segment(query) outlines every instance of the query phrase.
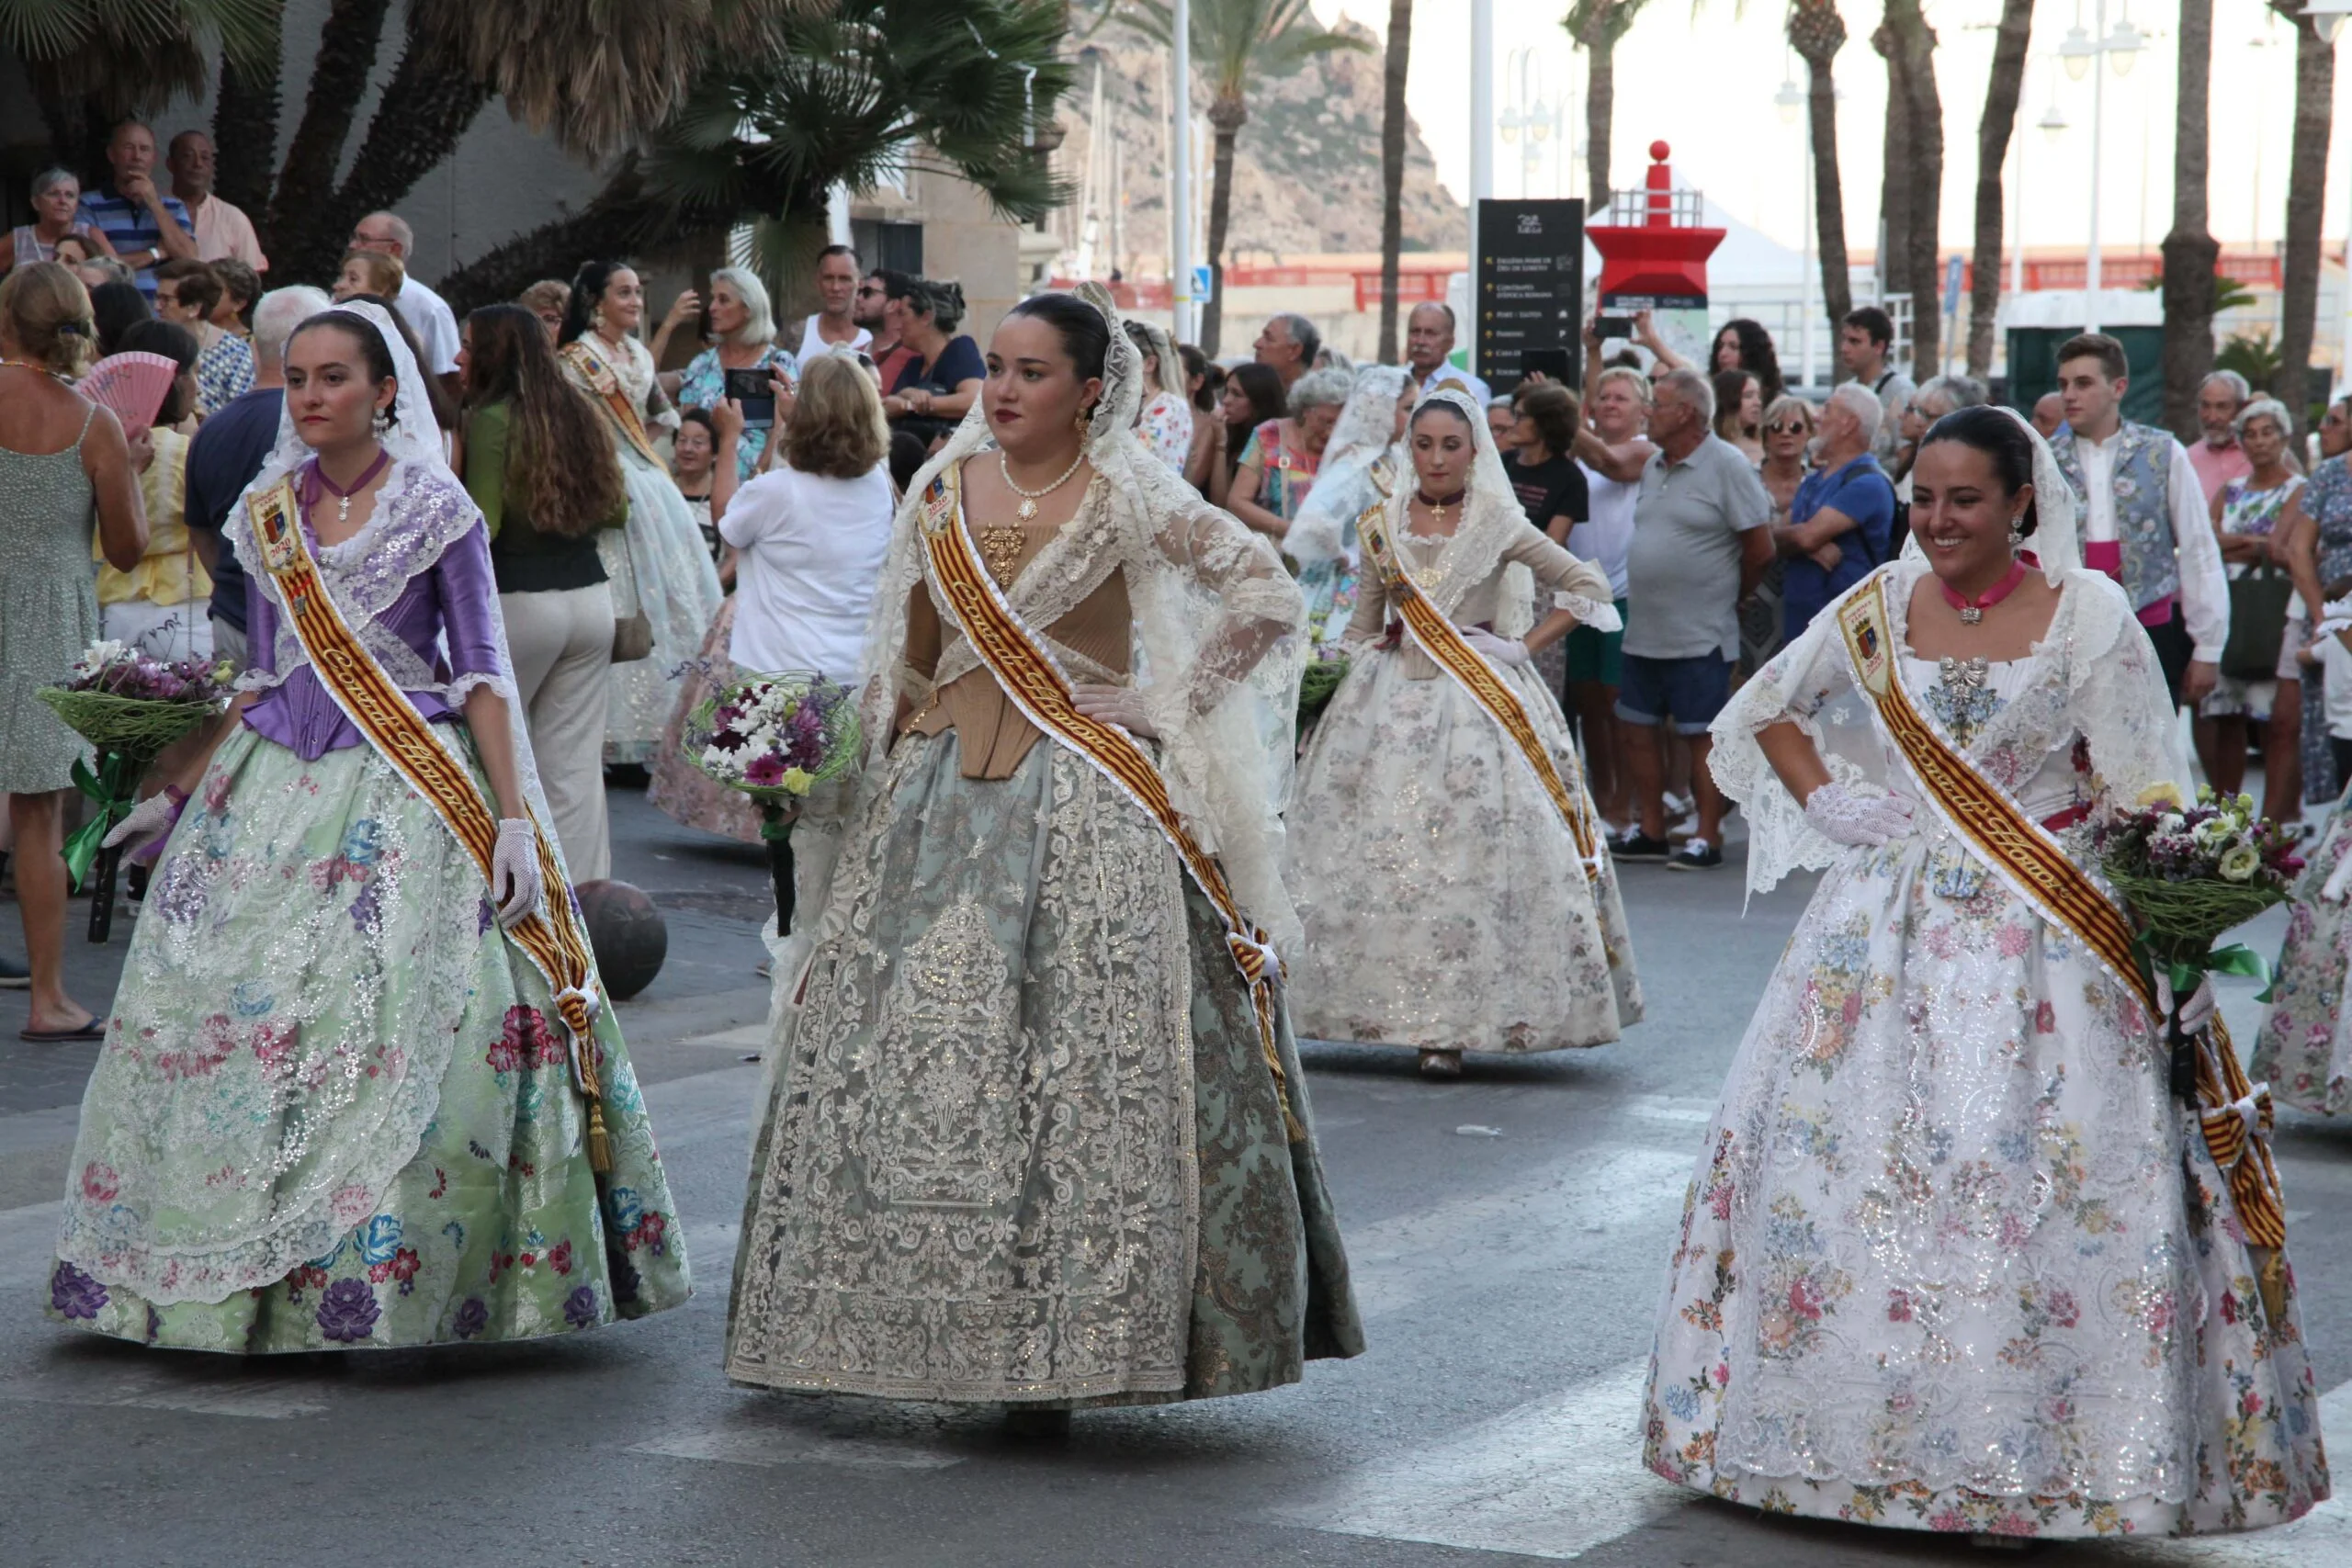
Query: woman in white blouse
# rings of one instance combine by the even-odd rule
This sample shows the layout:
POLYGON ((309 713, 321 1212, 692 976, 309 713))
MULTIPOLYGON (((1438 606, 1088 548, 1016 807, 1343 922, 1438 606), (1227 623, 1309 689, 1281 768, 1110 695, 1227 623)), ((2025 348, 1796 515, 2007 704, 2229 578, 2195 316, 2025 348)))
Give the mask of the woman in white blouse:
POLYGON ((809 671, 846 684, 857 676, 867 615, 890 536, 895 502, 884 457, 889 436, 873 379, 851 357, 826 355, 807 366, 768 468, 738 490, 718 519, 719 534, 737 553, 737 608, 729 657, 740 669, 766 673, 809 671))

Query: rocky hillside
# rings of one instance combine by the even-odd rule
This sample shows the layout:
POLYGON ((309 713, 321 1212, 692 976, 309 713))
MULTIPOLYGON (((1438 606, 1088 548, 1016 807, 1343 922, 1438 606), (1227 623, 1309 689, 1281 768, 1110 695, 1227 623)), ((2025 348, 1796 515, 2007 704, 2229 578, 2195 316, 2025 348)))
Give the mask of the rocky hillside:
MULTIPOLYGON (((1340 30, 1363 39, 1368 51, 1333 51, 1314 58, 1292 74, 1254 85, 1249 95, 1250 118, 1238 133, 1228 254, 1281 255, 1333 252, 1376 252, 1380 244, 1383 63, 1375 38, 1359 24, 1344 19, 1340 30)), ((1069 133, 1057 162, 1075 183, 1088 169, 1097 130, 1090 121, 1097 62, 1102 73, 1105 130, 1122 152, 1124 234, 1117 265, 1138 275, 1157 274, 1166 253, 1168 63, 1164 51, 1113 29, 1079 53, 1078 81, 1058 109, 1069 133)), ((1429 151, 1408 120, 1402 231, 1406 249, 1459 249, 1464 242, 1465 211, 1441 188, 1429 151)), ((1112 242, 1108 176, 1098 179, 1103 194, 1097 254, 1108 254, 1112 242)), ((1205 214, 1212 171, 1206 153, 1196 163, 1197 199, 1205 214)), ((1074 208, 1057 215, 1057 231, 1074 243, 1082 215, 1074 208)), ((1206 110, 1205 86, 1196 71, 1194 108, 1206 110)))

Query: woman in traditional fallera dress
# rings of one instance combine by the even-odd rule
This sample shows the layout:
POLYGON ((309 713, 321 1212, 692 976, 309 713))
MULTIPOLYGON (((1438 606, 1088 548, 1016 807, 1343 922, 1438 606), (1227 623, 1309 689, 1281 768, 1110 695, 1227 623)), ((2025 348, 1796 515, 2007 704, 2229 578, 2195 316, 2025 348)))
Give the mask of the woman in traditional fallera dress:
POLYGON ((1066 1427, 1069 1408, 1244 1393, 1299 1380, 1305 1360, 1363 1348, 1272 953, 1296 935, 1276 868, 1288 733, 1263 742, 1265 711, 1296 702, 1301 601, 1271 547, 1201 500, 1135 438, 1140 367, 1106 294, 1092 287, 1018 305, 995 335, 981 400, 906 497, 877 596, 863 675, 868 761, 828 879, 808 838, 796 838, 814 930, 785 945, 775 970, 784 1003, 761 1107, 729 1329, 729 1377, 777 1388, 1011 1405, 1022 1429, 1066 1427))
MULTIPOLYGON (((1976 407, 1939 420, 1917 455, 1911 520, 1926 558, 1890 562, 1837 601, 1738 694, 1713 726, 1715 775, 1749 819, 1752 892, 1801 864, 1826 868, 1751 1021, 1701 1154, 1660 1313, 1645 1406, 1647 1465, 1668 1479, 1751 1506, 1888 1527, 2007 1537, 2196 1533, 2254 1529, 2295 1518, 2328 1494, 2313 1384, 2284 1253, 2248 1247, 2243 1161, 2219 1167, 2197 1111, 2171 1097, 2162 994, 2139 976, 2127 926, 2092 874, 2085 825, 2109 809, 2178 797, 2189 772, 2153 650, 2113 583, 2079 565, 2071 497, 2041 440, 2007 411, 1976 407)), ((2212 1011, 2207 987, 2180 1010, 2191 1027, 2212 1011)))
MULTIPOLYGON (((2333 807, 2297 889, 2270 990, 2271 1000, 2248 1067, 2252 1076, 2267 1083, 2278 1100, 2303 1111, 2334 1117, 2352 1110, 2352 1009, 2347 1008, 2347 979, 2352 977, 2352 788, 2333 807)), ((2327 604, 2312 637, 2313 648, 2352 628, 2352 599, 2327 604)), ((2300 638, 2300 629, 2290 624, 2289 637, 2300 638)))
POLYGON ((1482 410, 1459 390, 1440 389, 1414 410, 1406 438, 1411 469, 1356 526, 1386 541, 1365 537, 1366 556, 1346 637, 1352 661, 1306 747, 1290 813, 1291 886, 1306 929, 1306 951, 1292 976, 1294 1021, 1307 1037, 1416 1045, 1426 1074, 1458 1076, 1464 1053, 1526 1053, 1607 1043, 1642 1015, 1641 993, 1618 885, 1558 703, 1531 666, 1532 653, 1580 622, 1612 629, 1618 623, 1606 578, 1531 525, 1507 481, 1482 410), (1523 738, 1430 652, 1401 611, 1407 594, 1419 595, 1466 649, 1472 676, 1500 683, 1523 738), (1547 615, 1531 628, 1539 581, 1547 615))
POLYGON ((249 571, 253 662, 230 729, 197 778, 141 806, 114 837, 132 840, 169 829, 85 1102, 47 1299, 51 1314, 70 1325, 164 1347, 253 1353, 484 1342, 568 1333, 680 1304, 689 1292, 683 1238, 625 1046, 585 953, 519 717, 481 514, 442 459, 415 364, 379 308, 357 304, 312 319, 289 341, 280 440, 226 530, 249 571), (356 660, 362 675, 322 677, 311 654, 322 602, 350 633, 328 664, 356 660), (434 764, 397 763, 384 736, 424 739, 434 764))
POLYGON ((565 370, 607 416, 631 502, 627 529, 600 537, 619 616, 640 608, 650 626, 650 654, 639 659, 616 660, 611 671, 605 756, 607 762, 645 763, 651 760, 680 694, 673 672, 692 662, 724 598, 718 578, 690 508, 651 446, 654 434, 679 419, 659 389, 650 353, 634 334, 644 315, 641 287, 634 269, 609 262, 591 262, 575 276, 560 340, 565 370))

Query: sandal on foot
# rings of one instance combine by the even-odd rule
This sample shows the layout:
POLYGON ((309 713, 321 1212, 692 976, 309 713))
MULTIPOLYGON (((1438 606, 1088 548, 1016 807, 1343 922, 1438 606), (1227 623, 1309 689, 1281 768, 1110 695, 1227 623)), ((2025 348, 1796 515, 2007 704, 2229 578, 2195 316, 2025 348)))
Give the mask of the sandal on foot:
POLYGON ((19 1039, 29 1043, 51 1043, 103 1041, 106 1033, 105 1021, 95 1016, 81 1025, 64 1029, 38 1030, 28 1026, 19 1031, 19 1039))

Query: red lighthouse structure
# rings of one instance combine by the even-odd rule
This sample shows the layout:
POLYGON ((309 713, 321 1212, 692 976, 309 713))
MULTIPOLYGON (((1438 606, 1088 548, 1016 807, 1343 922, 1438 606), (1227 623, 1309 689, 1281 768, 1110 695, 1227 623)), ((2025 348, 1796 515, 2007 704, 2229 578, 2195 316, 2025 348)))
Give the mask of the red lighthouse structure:
POLYGON ((1588 226, 1584 232, 1603 258, 1598 292, 1602 311, 1624 315, 1636 311, 1702 309, 1707 305, 1706 260, 1726 234, 1724 229, 1702 226, 1702 200, 1698 190, 1673 188, 1668 143, 1657 140, 1648 147, 1652 160, 1643 190, 1616 192, 1606 224, 1588 226))

